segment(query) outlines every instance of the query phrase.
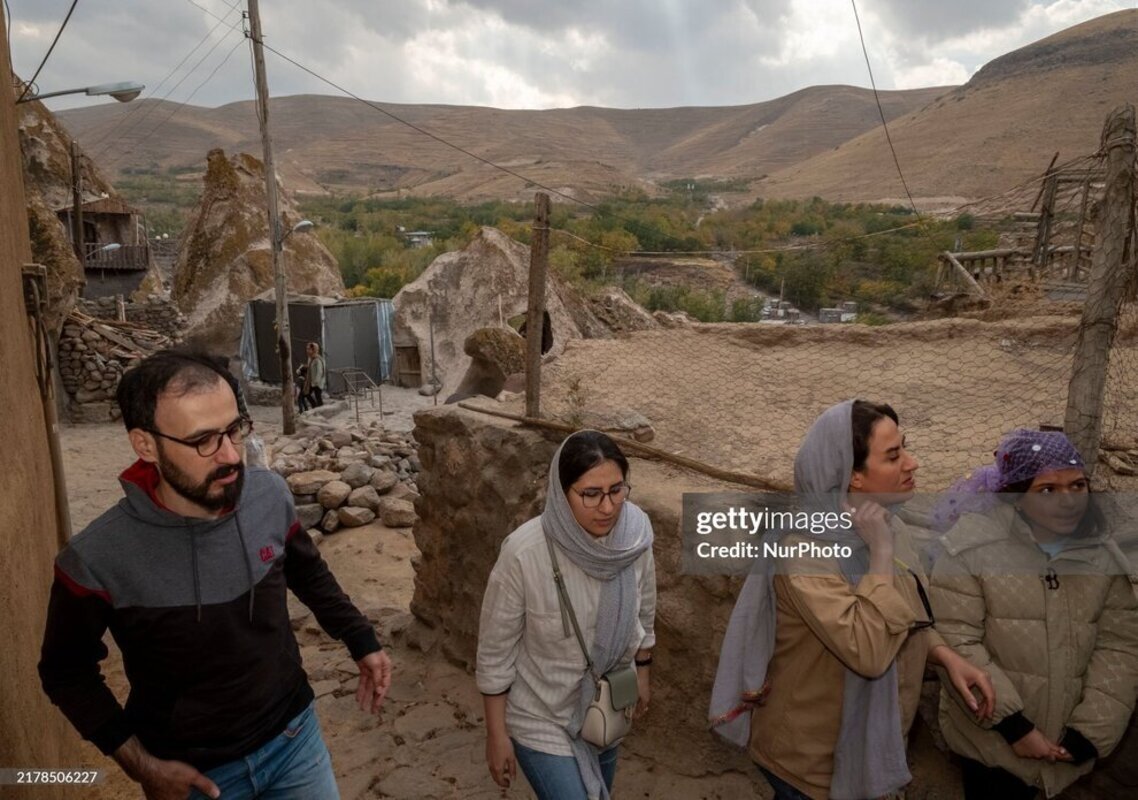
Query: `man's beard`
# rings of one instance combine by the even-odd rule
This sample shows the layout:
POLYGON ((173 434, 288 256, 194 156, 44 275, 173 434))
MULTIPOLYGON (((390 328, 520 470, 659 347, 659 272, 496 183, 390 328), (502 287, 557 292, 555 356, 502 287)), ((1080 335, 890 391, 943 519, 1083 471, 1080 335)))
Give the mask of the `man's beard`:
POLYGON ((194 484, 187 475, 171 462, 162 457, 161 448, 157 465, 160 474, 165 481, 177 494, 204 509, 213 512, 221 511, 234 506, 242 490, 244 479, 244 464, 240 462, 232 465, 223 465, 212 471, 202 484, 194 484), (210 495, 210 488, 213 481, 226 477, 236 471, 238 479, 221 487, 222 493, 215 495, 210 495))

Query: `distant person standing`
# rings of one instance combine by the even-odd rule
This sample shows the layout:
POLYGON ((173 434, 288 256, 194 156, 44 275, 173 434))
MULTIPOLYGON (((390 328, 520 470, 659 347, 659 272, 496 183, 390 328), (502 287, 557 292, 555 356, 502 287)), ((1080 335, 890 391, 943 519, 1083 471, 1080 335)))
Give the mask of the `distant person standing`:
POLYGON ((295 389, 297 406, 299 413, 304 413, 309 409, 308 400, 308 390, 307 381, 308 369, 307 365, 301 365, 296 369, 297 383, 295 389))
POLYGON ((304 393, 307 397, 308 405, 313 408, 323 406, 322 393, 326 387, 326 367, 324 357, 321 353, 319 344, 315 342, 308 342, 306 349, 308 358, 307 367, 307 374, 304 393))

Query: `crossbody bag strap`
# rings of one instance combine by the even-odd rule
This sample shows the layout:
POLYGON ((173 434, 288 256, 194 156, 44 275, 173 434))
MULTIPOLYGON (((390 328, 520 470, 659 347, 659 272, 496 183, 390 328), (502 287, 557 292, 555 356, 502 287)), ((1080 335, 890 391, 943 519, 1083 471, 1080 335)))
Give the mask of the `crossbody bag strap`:
POLYGON ((555 583, 558 590, 563 620, 567 611, 574 632, 585 658, 588 671, 595 681, 599 680, 583 638, 575 612, 566 589, 553 543, 549 536, 543 533, 551 559, 555 583))

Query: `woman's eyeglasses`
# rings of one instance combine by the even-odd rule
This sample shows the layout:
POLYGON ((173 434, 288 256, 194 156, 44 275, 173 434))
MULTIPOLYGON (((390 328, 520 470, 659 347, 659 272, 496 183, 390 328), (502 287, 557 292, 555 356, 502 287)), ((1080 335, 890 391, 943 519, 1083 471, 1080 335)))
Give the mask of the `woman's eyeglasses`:
POLYGON ((631 485, 621 482, 607 491, 599 488, 590 488, 582 490, 572 490, 579 495, 583 507, 589 509, 598 507, 603 503, 603 498, 608 497, 614 506, 619 505, 627 499, 631 491, 631 485))

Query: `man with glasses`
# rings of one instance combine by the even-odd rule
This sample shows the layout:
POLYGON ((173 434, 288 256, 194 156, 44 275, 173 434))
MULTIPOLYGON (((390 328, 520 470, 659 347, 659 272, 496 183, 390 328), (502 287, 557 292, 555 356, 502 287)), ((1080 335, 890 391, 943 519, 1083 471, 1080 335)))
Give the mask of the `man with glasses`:
POLYGON ((207 355, 161 351, 124 374, 117 397, 137 461, 120 476, 126 497, 73 538, 57 558, 40 669, 44 690, 82 735, 116 760, 149 798, 237 797, 338 798, 335 781, 288 614, 286 588, 307 605, 327 634, 344 642, 361 671, 356 698, 363 710, 378 713, 390 684, 391 665, 371 625, 344 594, 297 517, 289 490, 280 476, 262 468, 245 468, 242 451, 254 424, 239 410, 236 383, 220 361, 207 355), (121 651, 131 690, 124 709, 104 683, 98 663, 108 654, 102 639, 108 627, 121 651))

